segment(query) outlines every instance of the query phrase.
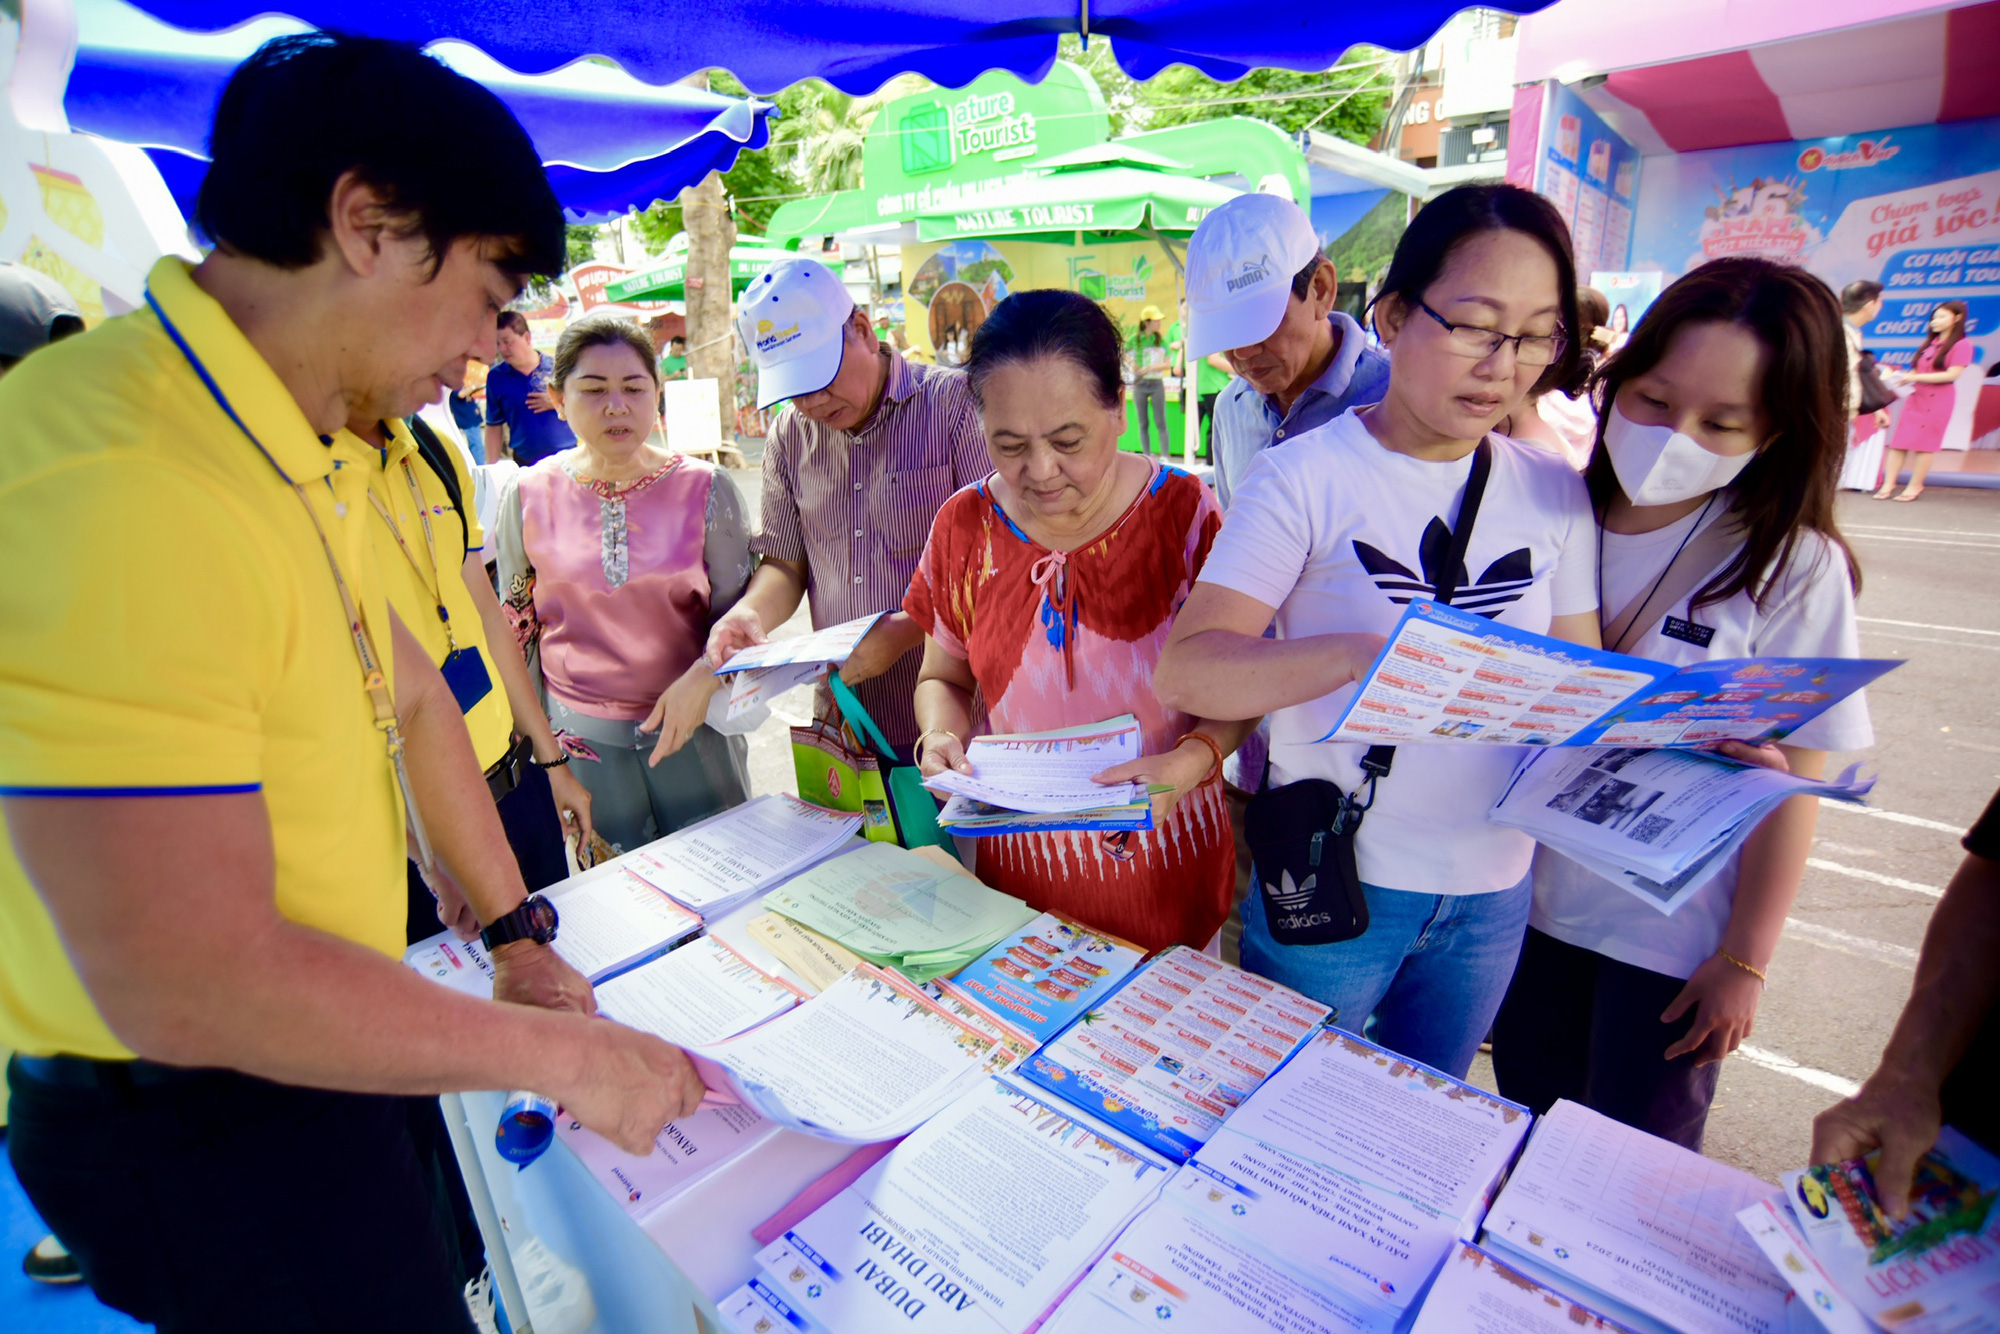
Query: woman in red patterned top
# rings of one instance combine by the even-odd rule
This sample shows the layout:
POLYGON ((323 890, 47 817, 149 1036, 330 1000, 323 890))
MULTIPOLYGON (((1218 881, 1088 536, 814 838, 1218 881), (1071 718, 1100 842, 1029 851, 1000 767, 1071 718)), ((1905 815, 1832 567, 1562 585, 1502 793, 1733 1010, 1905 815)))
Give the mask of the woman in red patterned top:
POLYGON ((1146 755, 1099 775, 1099 781, 1171 784, 1154 802, 1154 829, 1133 833, 1038 832, 981 838, 974 870, 985 883, 1152 949, 1179 942, 1200 948, 1213 942, 1232 907, 1234 849, 1218 776, 1221 763, 1251 724, 1205 721, 1165 708, 1152 690, 1152 675, 1163 643, 1221 524, 1220 508, 1203 483, 1185 472, 1117 449, 1125 420, 1118 331, 1097 305, 1072 292, 1030 290, 1000 303, 975 334, 967 368, 996 472, 951 497, 939 512, 904 605, 927 635, 916 701, 919 764, 927 776, 966 765, 964 744, 975 730, 1011 733, 1070 727, 1132 712, 1141 724, 1146 755), (986 716, 974 719, 975 691, 986 716))

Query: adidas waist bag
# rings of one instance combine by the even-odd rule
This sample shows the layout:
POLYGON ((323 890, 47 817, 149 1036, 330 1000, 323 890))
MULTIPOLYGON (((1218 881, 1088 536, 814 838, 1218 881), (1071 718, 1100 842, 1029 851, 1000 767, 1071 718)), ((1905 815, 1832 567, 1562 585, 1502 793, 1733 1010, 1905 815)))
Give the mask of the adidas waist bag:
POLYGON ((1254 872, 1271 936, 1282 945, 1315 945, 1344 941, 1363 935, 1369 924, 1369 910, 1357 867, 1355 837, 1362 818, 1362 806, 1335 783, 1322 779, 1306 779, 1258 793, 1247 805, 1244 832, 1254 860, 1254 872))

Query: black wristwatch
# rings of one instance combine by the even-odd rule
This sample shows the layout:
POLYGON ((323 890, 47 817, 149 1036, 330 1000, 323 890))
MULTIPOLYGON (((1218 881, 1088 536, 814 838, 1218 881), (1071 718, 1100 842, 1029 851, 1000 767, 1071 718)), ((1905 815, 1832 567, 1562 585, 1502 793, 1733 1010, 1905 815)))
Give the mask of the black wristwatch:
POLYGON ((543 945, 551 944, 556 938, 560 918, 553 903, 540 894, 533 894, 515 909, 499 918, 482 930, 480 939, 489 951, 518 940, 529 939, 543 945))

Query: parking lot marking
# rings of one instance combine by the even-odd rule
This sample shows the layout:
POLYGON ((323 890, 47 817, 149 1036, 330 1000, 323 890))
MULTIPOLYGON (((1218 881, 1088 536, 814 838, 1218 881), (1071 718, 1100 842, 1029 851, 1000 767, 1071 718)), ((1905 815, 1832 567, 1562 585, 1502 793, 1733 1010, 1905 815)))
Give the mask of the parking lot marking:
POLYGON ((1913 971, 1918 957, 1918 951, 1909 947, 1853 935, 1836 929, 1788 917, 1784 926, 1785 934, 1823 948, 1873 960, 1906 971, 1913 971))
POLYGON ((1805 864, 1810 867, 1886 886, 1898 888, 1940 899, 1943 892, 1941 888, 1824 860, 1819 858, 1808 857, 1805 864))
POLYGON ((1841 1076, 1801 1064, 1782 1054, 1745 1044, 1737 1048, 1735 1054, 1763 1068, 1789 1076, 1842 1097, 1852 1097, 1859 1089, 1858 1083, 1841 1076))
POLYGON ((1965 832, 1963 827, 1922 817, 1904 814, 1875 807, 1863 806, 1841 801, 1823 801, 1819 809, 1823 812, 1832 811, 1871 817, 1946 833, 1958 839, 1965 832))

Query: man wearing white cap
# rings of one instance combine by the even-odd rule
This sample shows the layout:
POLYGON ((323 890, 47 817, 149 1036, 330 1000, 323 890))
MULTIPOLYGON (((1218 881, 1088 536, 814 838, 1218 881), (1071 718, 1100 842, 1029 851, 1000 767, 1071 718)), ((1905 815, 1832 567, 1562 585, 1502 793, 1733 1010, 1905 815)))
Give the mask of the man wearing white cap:
POLYGON ((785 622, 808 593, 816 629, 875 613, 885 613, 840 671, 893 745, 906 751, 918 737, 912 702, 923 635, 900 606, 937 512, 952 493, 992 472, 975 402, 962 373, 908 362, 884 346, 837 276, 819 261, 797 258, 777 262, 747 289, 739 304, 738 328, 758 370, 758 407, 789 402, 773 423, 763 461, 762 531, 751 545, 763 560, 741 600, 714 625, 707 648, 716 665, 785 622))
POLYGON ((1358 407, 1380 401, 1388 384, 1388 357, 1369 343, 1358 322, 1334 308, 1338 283, 1335 266, 1322 255, 1309 217, 1294 203, 1274 195, 1248 194, 1234 198, 1208 214, 1191 239, 1187 256, 1190 360, 1222 352, 1238 376, 1221 394, 1213 415, 1212 453, 1217 497, 1227 509, 1234 488, 1259 452, 1358 407))

